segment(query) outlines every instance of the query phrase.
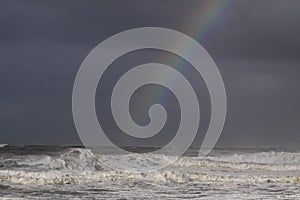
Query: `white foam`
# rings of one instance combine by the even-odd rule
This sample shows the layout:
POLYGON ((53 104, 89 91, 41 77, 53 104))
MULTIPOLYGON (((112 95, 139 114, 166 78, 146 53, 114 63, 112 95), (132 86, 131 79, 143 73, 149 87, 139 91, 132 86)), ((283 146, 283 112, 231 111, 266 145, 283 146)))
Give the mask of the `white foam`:
POLYGON ((279 175, 253 174, 211 173, 206 173, 194 171, 189 172, 189 171, 177 169, 178 170, 169 170, 157 171, 149 173, 139 173, 141 174, 112 171, 101 171, 95 172, 89 171, 78 171, 74 173, 70 172, 56 170, 35 172, 31 172, 20 170, 0 170, 0 181, 5 182, 9 182, 23 184, 37 184, 41 185, 50 184, 64 184, 88 182, 103 181, 130 180, 137 180, 157 182, 159 183, 163 182, 186 183, 194 182, 217 183, 221 184, 229 182, 244 183, 274 182, 278 183, 283 182, 291 182, 300 183, 300 176, 295 174, 287 176, 283 174, 279 175))
POLYGON ((0 144, 0 148, 3 148, 8 146, 8 144, 0 144))
POLYGON ((269 152, 250 153, 240 154, 236 154, 227 156, 209 157, 207 157, 211 160, 215 161, 219 161, 233 163, 244 163, 261 164, 282 165, 299 165, 300 163, 300 153, 280 152, 269 151, 269 152))
MULTIPOLYGON (((155 166, 162 162, 167 163, 174 159, 173 157, 159 154, 138 154, 116 155, 96 155, 88 149, 78 149, 73 149, 57 157, 52 157, 45 155, 41 155, 33 157, 29 157, 26 159, 18 162, 18 164, 47 169, 57 169, 80 170, 99 170, 106 166, 114 166, 116 163, 124 168, 124 170, 129 169, 136 170, 145 167, 150 168, 155 166)), ((239 169, 243 170, 247 169, 252 170, 290 171, 300 170, 300 153, 276 152, 269 152, 251 153, 230 155, 224 156, 210 156, 203 158, 199 157, 181 157, 175 163, 171 164, 175 166, 185 167, 214 168, 239 169)))
POLYGON ((251 163, 244 162, 238 163, 232 163, 228 162, 216 161, 200 159, 195 159, 181 158, 175 163, 173 164, 183 167, 194 167, 205 168, 203 167, 216 168, 234 169, 241 170, 259 170, 280 171, 293 171, 300 170, 300 165, 292 164, 271 164, 251 163))
POLYGON ((101 169, 101 165, 96 157, 90 150, 86 149, 82 149, 76 148, 78 149, 72 149, 68 152, 63 154, 60 156, 56 158, 51 157, 46 155, 32 156, 22 161, 18 161, 18 165, 23 165, 40 168, 45 169, 61 169, 66 170, 64 169, 73 170, 78 170, 82 171, 87 170, 97 170, 101 169))
POLYGON ((172 157, 164 155, 152 154, 104 155, 95 155, 91 151, 86 149, 75 148, 56 156, 41 155, 33 156, 26 156, 22 159, 17 161, 19 167, 0 170, 0 181, 27 184, 64 184, 80 182, 99 181, 132 180, 145 180, 155 182, 173 182, 177 183, 198 182, 216 182, 221 184, 225 182, 242 182, 246 183, 261 182, 300 182, 300 170, 299 153, 275 152, 248 153, 214 157, 199 158, 195 157, 183 157, 165 169, 148 173, 138 173, 122 172, 104 167, 106 163, 113 162, 117 162, 127 168, 137 169, 141 167, 150 166, 163 162, 169 162, 172 157))

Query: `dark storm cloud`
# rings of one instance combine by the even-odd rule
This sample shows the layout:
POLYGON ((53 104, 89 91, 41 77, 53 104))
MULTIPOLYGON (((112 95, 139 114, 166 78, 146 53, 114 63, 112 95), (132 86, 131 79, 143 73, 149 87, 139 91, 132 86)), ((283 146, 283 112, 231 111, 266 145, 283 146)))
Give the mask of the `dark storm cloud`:
MULTIPOLYGON (((145 1, 87 1, 83 4, 82 1, 60 1, 59 3, 51 1, 2 1, 1 12, 1 41, 11 43, 38 41, 43 42, 52 42, 87 45, 96 42, 100 42, 111 35, 130 28, 145 26, 162 26, 175 29, 192 34, 196 31, 186 30, 187 25, 193 22, 196 30, 197 24, 197 19, 192 19, 188 17, 190 12, 195 12, 206 1, 189 1, 187 4, 180 1, 172 1, 172 4, 166 1, 145 1)), ((253 56, 263 57, 270 56, 285 57, 283 56, 297 57, 299 52, 300 40, 295 39, 300 33, 300 29, 298 25, 300 22, 300 15, 298 11, 299 4, 297 0, 289 0, 288 2, 271 0, 263 1, 231 1, 228 7, 220 17, 209 32, 208 36, 209 46, 221 56, 242 56, 246 57, 253 56), (213 43, 209 39, 213 38, 213 43)))
POLYGON ((300 33, 300 13, 298 12, 299 2, 297 1, 232 1, 232 3, 225 12, 224 17, 225 19, 219 23, 210 31, 209 38, 213 38, 216 40, 212 44, 212 51, 216 51, 218 55, 232 58, 235 57, 241 57, 255 59, 262 59, 266 58, 271 59, 281 59, 288 58, 299 59, 300 41, 296 38, 300 33))
POLYGON ((54 3, 51 1, 45 1, 41 2, 35 1, 10 1, 4 2, 5 6, 2 6, 1 12, 4 17, 3 28, 5 31, 2 38, 4 41, 11 40, 15 42, 23 40, 27 42, 32 40, 35 41, 40 38, 45 42, 47 41, 72 44, 71 43, 86 45, 90 39, 98 39, 96 42, 102 41, 104 38, 108 37, 117 32, 131 28, 143 26, 149 26, 157 24, 167 24, 175 26, 180 26, 184 13, 182 11, 188 11, 189 5, 177 6, 170 6, 170 4, 156 1, 151 1, 140 1, 87 1, 83 4, 82 1, 62 1, 59 3, 54 3), (10 17, 13 19, 4 20, 10 17))
POLYGON ((228 116, 224 131, 220 140, 220 145, 279 145, 283 144, 298 145, 300 138, 298 132, 299 128, 300 110, 298 103, 300 99, 300 86, 298 78, 300 74, 300 42, 298 38, 300 34, 300 15, 299 8, 300 4, 298 0, 231 1, 229 5, 219 17, 211 26, 203 38, 195 38, 197 19, 188 17, 207 2, 203 1, 148 1, 144 0, 130 1, 62 1, 2 0, 0 4, 0 98, 0 142, 25 144, 36 143, 51 144, 80 143, 72 121, 71 98, 73 83, 77 71, 82 61, 91 49, 105 39, 114 34, 132 28, 148 26, 158 26, 175 29, 192 36, 200 42, 215 60, 223 76, 228 96, 228 116), (185 28, 191 27, 191 23, 195 23, 195 30, 185 28))

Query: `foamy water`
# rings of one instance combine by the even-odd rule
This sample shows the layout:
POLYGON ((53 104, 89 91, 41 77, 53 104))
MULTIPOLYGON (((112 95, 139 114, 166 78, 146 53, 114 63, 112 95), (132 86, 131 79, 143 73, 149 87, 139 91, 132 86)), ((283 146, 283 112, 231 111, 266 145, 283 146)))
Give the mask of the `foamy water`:
POLYGON ((196 151, 191 150, 183 157, 166 168, 148 173, 135 173, 118 171, 107 167, 107 163, 116 162, 125 168, 136 169, 147 166, 154 166, 160 163, 172 160, 173 156, 147 153, 139 154, 117 155, 108 153, 104 154, 95 154, 91 151, 83 148, 50 147, 27 147, 23 148, 3 147, 0 151, 0 194, 2 199, 89 199, 93 198, 124 199, 172 199, 177 198, 212 199, 300 199, 299 189, 300 185, 300 152, 296 150, 246 149, 218 149, 205 158, 198 158, 196 151))

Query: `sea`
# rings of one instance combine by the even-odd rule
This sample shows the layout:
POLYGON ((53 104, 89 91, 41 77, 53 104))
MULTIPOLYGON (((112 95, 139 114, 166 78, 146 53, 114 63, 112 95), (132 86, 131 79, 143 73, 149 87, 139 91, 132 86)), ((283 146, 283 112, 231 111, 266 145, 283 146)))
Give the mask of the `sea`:
POLYGON ((207 157, 199 157, 197 149, 190 149, 180 158, 168 166, 159 170, 138 173, 127 171, 122 171, 107 167, 108 162, 117 162, 122 165, 130 167, 135 164, 135 168, 146 166, 157 165, 163 162, 167 163, 172 159, 172 155, 151 153, 147 152, 142 153, 116 154, 107 150, 104 154, 96 153, 81 146, 16 146, 0 145, 0 199, 52 199, 119 199, 201 199, 254 199, 300 199, 300 148, 252 148, 238 147, 234 148, 224 147, 215 148, 207 157))

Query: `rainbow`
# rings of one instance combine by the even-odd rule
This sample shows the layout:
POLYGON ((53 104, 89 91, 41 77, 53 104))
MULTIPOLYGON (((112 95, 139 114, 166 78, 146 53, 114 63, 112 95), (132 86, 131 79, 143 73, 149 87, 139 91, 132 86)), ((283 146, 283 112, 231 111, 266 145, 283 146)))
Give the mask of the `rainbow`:
MULTIPOLYGON (((216 24, 218 20, 222 20, 226 10, 232 1, 233 0, 207 0, 203 1, 198 1, 196 6, 193 6, 193 8, 185 21, 186 26, 184 26, 182 33, 186 34, 191 37, 195 40, 199 42, 203 41, 205 37, 209 31, 212 27, 212 26, 216 24)), ((141 104, 151 101, 154 99, 164 99, 164 92, 150 92, 142 98, 141 104)), ((181 69, 184 65, 181 59, 171 57, 167 56, 168 57, 163 58, 168 61, 167 63, 172 66, 176 69, 181 69)), ((193 48, 191 48, 190 44, 183 44, 179 43, 181 44, 176 44, 181 48, 182 48, 186 51, 187 55, 193 48)), ((147 114, 138 112, 138 117, 147 120, 147 114)), ((166 77, 164 78, 171 82, 176 81, 173 77, 166 77)), ((137 105, 137 110, 141 110, 140 107, 141 105, 137 105)), ((161 74, 156 74, 156 76, 161 76, 161 74)))
MULTIPOLYGON (((228 7, 233 0, 207 0, 203 1, 199 1, 194 7, 185 21, 186 25, 183 30, 183 33, 188 35, 201 44, 207 34, 214 24, 215 25, 218 21, 221 21, 224 17, 225 12, 228 7)), ((182 68, 183 65, 182 60, 176 59, 172 59, 170 60, 167 56, 168 63, 176 69, 182 68)), ((179 47, 184 49, 187 55, 192 49, 191 44, 178 44, 179 47)), ((173 81, 171 77, 167 77, 173 81)))
MULTIPOLYGON (((214 24, 215 25, 218 21, 221 21, 224 17, 225 12, 228 7, 233 0, 207 0, 203 1, 199 1, 194 7, 185 21, 187 25, 183 29, 182 33, 186 34, 201 44, 207 34, 214 24)), ((182 68, 183 64, 182 60, 176 59, 171 59, 167 56, 165 59, 170 62, 167 62, 176 69, 182 68)), ((187 54, 193 49, 190 44, 185 44, 179 43, 178 46, 184 50, 187 54)), ((165 77, 173 81, 177 81, 171 78, 173 77, 165 77)), ((163 95, 157 95, 158 97, 163 95)))
POLYGON ((233 0, 210 0, 206 1, 199 1, 199 4, 195 6, 195 7, 187 18, 186 23, 187 21, 187 25, 184 30, 187 30, 185 34, 188 34, 193 38, 198 41, 203 39, 206 35, 210 29, 217 21, 222 19, 222 17, 225 13, 225 11, 228 7, 232 1, 233 0))

